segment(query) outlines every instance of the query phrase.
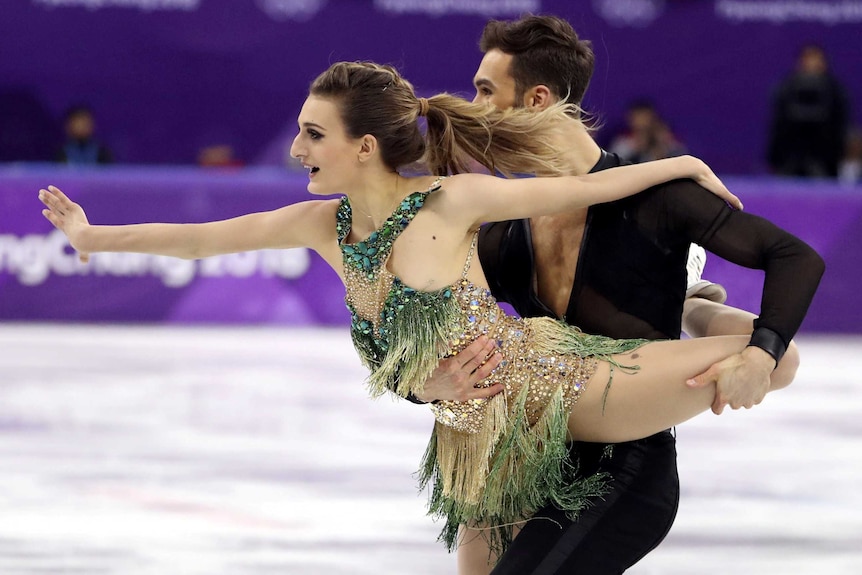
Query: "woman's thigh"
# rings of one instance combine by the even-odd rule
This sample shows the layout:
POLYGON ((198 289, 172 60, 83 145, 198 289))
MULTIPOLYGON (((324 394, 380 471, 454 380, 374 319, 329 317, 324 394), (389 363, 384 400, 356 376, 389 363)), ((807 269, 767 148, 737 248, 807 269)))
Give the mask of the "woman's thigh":
POLYGON ((621 365, 638 365, 639 369, 634 371, 611 367, 606 361, 601 363, 573 408, 569 418, 569 432, 574 440, 612 443, 640 439, 681 423, 710 408, 715 397, 715 384, 699 388, 689 388, 685 381, 702 373, 714 363, 743 350, 749 341, 749 336, 723 336, 706 338, 653 342, 625 355, 614 356, 621 365))

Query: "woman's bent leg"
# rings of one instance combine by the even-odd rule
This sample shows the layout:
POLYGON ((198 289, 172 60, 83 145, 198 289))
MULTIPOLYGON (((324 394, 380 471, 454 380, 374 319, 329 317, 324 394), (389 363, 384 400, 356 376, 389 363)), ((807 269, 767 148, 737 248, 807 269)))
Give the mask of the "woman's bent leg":
POLYGON ((752 333, 754 322, 758 317, 750 312, 701 298, 688 298, 684 303, 682 318, 682 328, 685 333, 692 338, 706 337, 724 335, 747 335, 752 333))
POLYGON ((618 368, 611 370, 608 362, 599 362, 599 367, 573 408, 569 418, 569 431, 574 440, 614 443, 643 438, 683 422, 711 407, 715 393, 715 384, 699 388, 691 388, 686 385, 687 380, 702 373, 714 363, 742 351, 748 343, 750 336, 724 336, 722 337, 654 342, 645 345, 633 352, 614 357, 621 365, 639 365, 640 369, 634 372, 618 368))
MULTIPOLYGON (((753 322, 758 317, 747 311, 714 302, 701 298, 690 298, 685 301, 682 319, 683 330, 691 337, 697 338, 724 335, 747 335, 751 333, 753 326, 753 322)), ((772 373, 770 391, 786 387, 794 380, 800 361, 799 352, 795 343, 791 341, 777 369, 772 373)))

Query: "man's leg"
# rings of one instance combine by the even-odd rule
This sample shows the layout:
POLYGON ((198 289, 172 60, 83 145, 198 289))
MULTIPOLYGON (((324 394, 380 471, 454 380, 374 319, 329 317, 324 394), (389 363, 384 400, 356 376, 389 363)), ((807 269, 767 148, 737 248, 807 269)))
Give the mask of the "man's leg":
POLYGON ((658 545, 669 531, 676 514, 679 497, 679 483, 676 464, 675 441, 669 430, 642 440, 614 445, 610 456, 602 458, 603 444, 573 443, 573 455, 580 463, 582 476, 604 471, 610 475, 608 495, 594 501, 574 522, 565 517, 564 513, 551 506, 542 509, 527 522, 491 575, 559 575, 568 574, 615 575, 625 571, 658 545))

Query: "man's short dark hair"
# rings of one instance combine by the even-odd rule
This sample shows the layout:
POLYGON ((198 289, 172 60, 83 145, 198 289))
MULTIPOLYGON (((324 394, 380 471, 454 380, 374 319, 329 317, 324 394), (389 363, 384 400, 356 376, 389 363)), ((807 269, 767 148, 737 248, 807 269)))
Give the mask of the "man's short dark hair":
POLYGON ((580 39, 570 24, 565 20, 557 17, 529 15, 513 21, 492 20, 486 24, 480 42, 480 48, 483 53, 496 49, 513 56, 510 73, 515 82, 516 99, 519 103, 528 89, 539 84, 545 85, 561 100, 580 105, 594 71, 594 55, 589 41, 580 39))

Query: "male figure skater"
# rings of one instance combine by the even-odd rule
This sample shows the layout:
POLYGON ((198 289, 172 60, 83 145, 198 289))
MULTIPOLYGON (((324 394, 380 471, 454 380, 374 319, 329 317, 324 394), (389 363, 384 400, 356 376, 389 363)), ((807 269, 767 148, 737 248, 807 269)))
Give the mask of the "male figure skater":
MULTIPOLYGON (((769 384, 768 375, 783 357, 801 323, 823 271, 822 259, 800 240, 755 215, 735 211, 691 181, 681 180, 658 186, 631 198, 562 215, 484 225, 480 233, 478 253, 494 297, 511 304, 520 315, 557 317, 590 333, 623 338, 680 338, 684 306, 686 332, 693 336, 750 332, 754 324, 750 347, 740 354, 716 364, 690 384, 718 383, 713 412, 752 406, 761 401, 769 384), (699 280, 704 260, 693 242, 732 262, 766 271, 760 316, 725 306, 722 287, 699 280), (691 291, 686 298, 687 262, 692 247, 691 291)), ((643 440, 611 446, 581 443, 572 446, 583 473, 608 472, 610 492, 572 521, 551 505, 539 511, 522 529, 495 569, 493 575, 618 574, 632 566, 664 539, 676 515, 679 493, 674 436, 668 430, 643 440)), ((476 99, 501 107, 524 106, 541 109, 563 99, 579 105, 593 73, 594 57, 589 42, 581 39, 564 19, 548 16, 528 16, 512 22, 491 21, 485 27, 480 44, 484 56, 474 78, 476 99)), ((500 362, 492 342, 481 338, 457 356, 442 361, 418 401, 488 397, 502 389, 474 387, 500 362)), ((586 173, 620 166, 622 160, 600 148, 585 129, 569 134, 570 166, 574 173, 586 173)), ((794 349, 783 361, 799 361, 794 349)))

